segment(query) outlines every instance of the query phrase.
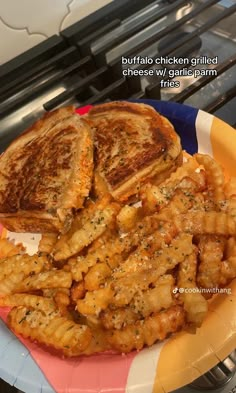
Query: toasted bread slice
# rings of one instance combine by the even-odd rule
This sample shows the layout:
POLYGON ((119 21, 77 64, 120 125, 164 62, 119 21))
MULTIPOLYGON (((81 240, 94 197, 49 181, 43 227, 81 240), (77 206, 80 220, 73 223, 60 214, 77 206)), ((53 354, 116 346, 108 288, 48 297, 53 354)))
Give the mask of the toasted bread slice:
POLYGON ((74 107, 67 107, 48 113, 17 138, 8 148, 0 158, 0 221, 7 229, 17 232, 51 232, 66 231, 70 225, 74 209, 83 207, 84 198, 89 194, 92 179, 93 167, 93 141, 90 127, 74 112, 74 107))
POLYGON ((115 199, 122 201, 126 200, 137 192, 139 188, 143 183, 155 178, 155 183, 158 183, 158 177, 160 178, 160 182, 172 172, 182 161, 182 150, 179 136, 175 132, 174 128, 168 120, 156 112, 151 106, 127 102, 112 102, 95 106, 91 109, 86 117, 88 122, 94 131, 95 145, 96 149, 95 154, 95 184, 105 192, 110 192, 115 199))

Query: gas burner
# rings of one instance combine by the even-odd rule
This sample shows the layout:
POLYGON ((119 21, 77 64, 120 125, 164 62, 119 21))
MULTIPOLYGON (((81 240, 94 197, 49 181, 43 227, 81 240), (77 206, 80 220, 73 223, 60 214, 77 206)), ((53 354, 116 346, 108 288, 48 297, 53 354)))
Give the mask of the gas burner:
POLYGON ((228 357, 214 367, 209 371, 202 376, 196 379, 192 384, 188 385, 197 390, 204 390, 206 391, 211 390, 215 390, 221 388, 227 384, 234 376, 236 371, 236 350, 234 350, 228 357))

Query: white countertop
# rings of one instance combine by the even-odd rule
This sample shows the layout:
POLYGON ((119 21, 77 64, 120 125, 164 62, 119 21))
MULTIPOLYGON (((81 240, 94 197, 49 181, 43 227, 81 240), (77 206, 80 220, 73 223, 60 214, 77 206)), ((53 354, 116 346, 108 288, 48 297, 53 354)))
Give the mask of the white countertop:
POLYGON ((54 34, 58 34, 62 30, 76 22, 98 9, 112 1, 113 0, 24 0, 0 0, 0 64, 2 64, 41 42, 54 34))

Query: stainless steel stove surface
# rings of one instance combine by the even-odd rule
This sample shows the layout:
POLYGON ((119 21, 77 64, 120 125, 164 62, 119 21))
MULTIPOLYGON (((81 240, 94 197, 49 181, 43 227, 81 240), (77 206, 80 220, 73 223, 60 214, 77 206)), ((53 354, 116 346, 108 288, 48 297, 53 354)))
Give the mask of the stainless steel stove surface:
MULTIPOLYGON (((189 104, 214 114, 235 127, 236 123, 236 0, 117 0, 116 0, 68 28, 0 67, 0 151, 4 150, 10 141, 36 120, 46 111, 69 104, 80 106, 109 100, 146 98, 168 100, 189 104), (200 65, 199 69, 216 69, 217 75, 213 73, 195 78, 191 76, 176 77, 173 81, 180 80, 180 86, 175 88, 160 88, 160 76, 124 76, 124 71, 127 66, 121 64, 122 56, 126 58, 136 56, 147 56, 152 59, 164 57, 185 57, 190 58, 217 57, 219 63, 212 65, 200 65)), ((191 393, 200 391, 205 387, 208 392, 213 390, 218 393, 236 393, 236 376, 231 377, 235 369, 235 353, 227 360, 212 370, 193 385, 179 389, 176 393, 191 393), (228 377, 229 382, 222 385, 228 377)), ((0 393, 7 393, 6 386, 0 383, 0 393)), ((129 68, 141 69, 141 64, 129 68)), ((150 69, 153 65, 146 65, 145 69, 150 69)), ((181 68, 178 64, 175 69, 181 68)), ((163 70, 163 65, 158 67, 163 70)))

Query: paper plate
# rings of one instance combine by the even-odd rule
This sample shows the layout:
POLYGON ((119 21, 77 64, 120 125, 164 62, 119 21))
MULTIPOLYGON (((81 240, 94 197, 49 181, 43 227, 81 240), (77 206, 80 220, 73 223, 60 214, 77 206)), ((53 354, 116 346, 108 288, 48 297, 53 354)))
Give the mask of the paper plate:
MULTIPOLYGON (((231 285, 231 295, 223 294, 216 295, 210 303, 208 316, 200 329, 194 335, 183 331, 177 334, 161 343, 139 352, 133 352, 127 355, 100 354, 88 357, 79 357, 75 359, 61 359, 50 354, 35 344, 25 340, 16 338, 8 329, 4 323, 8 310, 0 309, 0 317, 4 320, 0 322, 0 377, 23 391, 27 393, 50 393, 54 392, 63 393, 125 393, 161 393, 171 391, 191 382, 222 360, 236 347, 236 279, 231 285)), ((192 154, 196 152, 208 153, 221 163, 228 174, 236 176, 236 131, 222 121, 202 111, 184 105, 167 102, 160 102, 152 100, 136 100, 150 105, 170 120, 181 137, 183 148, 192 154)), ((7 236, 22 242, 26 245, 29 252, 33 253, 37 248, 39 235, 9 233, 5 229, 1 232, 3 237, 7 236)), ((78 109, 78 113, 86 113, 90 107, 78 109)))

